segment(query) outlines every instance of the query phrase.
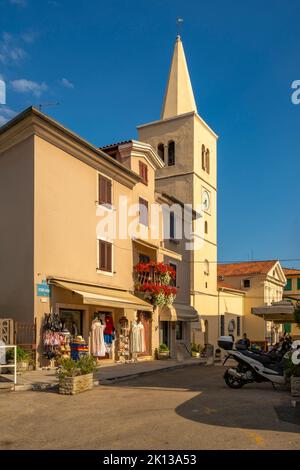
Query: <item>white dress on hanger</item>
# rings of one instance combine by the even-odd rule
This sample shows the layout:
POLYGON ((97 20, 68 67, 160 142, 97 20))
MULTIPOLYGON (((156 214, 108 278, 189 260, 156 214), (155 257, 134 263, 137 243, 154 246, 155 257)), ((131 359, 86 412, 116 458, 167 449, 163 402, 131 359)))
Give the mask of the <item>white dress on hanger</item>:
POLYGON ((141 322, 137 323, 135 320, 132 325, 131 338, 131 352, 134 353, 141 353, 145 352, 144 328, 143 324, 141 322))
POLYGON ((96 320, 92 322, 92 328, 91 326, 92 334, 92 355, 96 357, 105 357, 106 350, 104 340, 104 332, 105 326, 101 324, 100 320, 96 320))

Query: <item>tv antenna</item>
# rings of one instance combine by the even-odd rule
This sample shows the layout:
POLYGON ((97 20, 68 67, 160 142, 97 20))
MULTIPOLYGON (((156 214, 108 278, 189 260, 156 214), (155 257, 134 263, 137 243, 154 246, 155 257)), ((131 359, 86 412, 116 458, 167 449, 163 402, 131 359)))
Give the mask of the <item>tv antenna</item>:
POLYGON ((38 105, 39 112, 40 111, 42 111, 42 109, 48 107, 61 105, 60 104, 59 102, 49 102, 47 103, 42 103, 38 105))

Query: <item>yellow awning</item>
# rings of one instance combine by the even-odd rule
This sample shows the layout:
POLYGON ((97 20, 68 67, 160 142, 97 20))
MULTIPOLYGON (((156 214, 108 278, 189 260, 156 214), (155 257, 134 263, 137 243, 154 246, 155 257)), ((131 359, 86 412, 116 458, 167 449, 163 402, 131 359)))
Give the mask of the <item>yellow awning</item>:
POLYGON ((174 307, 176 310, 177 316, 177 320, 180 321, 200 321, 200 318, 198 313, 195 309, 195 308, 189 305, 181 304, 174 303, 174 307))
POLYGON ((168 306, 164 306, 160 308, 159 317, 160 321, 201 321, 197 311, 191 306, 183 304, 178 304, 174 303, 173 305, 168 306))
POLYGON ((162 321, 177 321, 177 315, 174 306, 170 305, 169 306, 165 305, 161 307, 159 313, 159 320, 162 321))
POLYGON ((82 296, 84 304, 89 304, 104 307, 126 308, 147 311, 153 311, 152 305, 128 292, 114 289, 95 286, 61 280, 51 279, 50 283, 56 286, 73 292, 82 296))

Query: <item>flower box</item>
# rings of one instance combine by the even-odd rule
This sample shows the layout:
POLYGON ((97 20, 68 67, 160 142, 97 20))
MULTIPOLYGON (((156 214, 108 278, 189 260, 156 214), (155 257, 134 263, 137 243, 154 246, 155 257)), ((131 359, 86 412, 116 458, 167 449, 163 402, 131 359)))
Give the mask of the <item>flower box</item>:
POLYGON ((93 372, 88 374, 71 377, 66 377, 60 378, 59 383, 59 393, 61 394, 72 395, 80 393, 89 390, 93 389, 93 372))
POLYGON ((196 351, 191 351, 192 357, 199 358, 200 358, 200 352, 196 351))
POLYGON ((291 384, 291 395, 296 397, 300 397, 300 377, 296 377, 292 376, 290 380, 291 384))
POLYGON ((168 359, 170 355, 170 351, 162 351, 158 352, 158 359, 165 360, 163 359, 168 359))

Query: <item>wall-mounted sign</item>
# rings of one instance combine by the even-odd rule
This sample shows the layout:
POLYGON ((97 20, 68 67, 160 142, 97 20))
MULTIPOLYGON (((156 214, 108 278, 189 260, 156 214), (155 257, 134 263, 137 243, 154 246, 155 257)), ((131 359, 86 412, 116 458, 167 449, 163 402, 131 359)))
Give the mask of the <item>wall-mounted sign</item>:
POLYGON ((42 297, 50 297, 51 291, 50 286, 44 283, 40 284, 37 284, 37 296, 42 297))

